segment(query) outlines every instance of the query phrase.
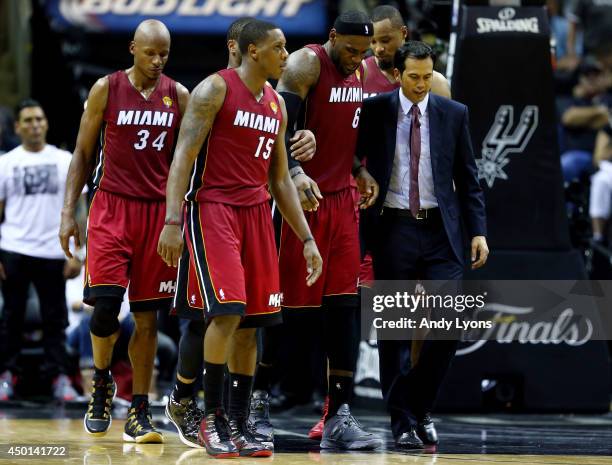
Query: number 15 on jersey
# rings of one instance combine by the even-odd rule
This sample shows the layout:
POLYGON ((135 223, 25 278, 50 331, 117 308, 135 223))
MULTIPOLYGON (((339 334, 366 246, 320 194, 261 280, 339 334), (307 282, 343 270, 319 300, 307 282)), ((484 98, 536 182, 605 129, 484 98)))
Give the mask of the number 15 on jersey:
POLYGON ((270 155, 275 139, 271 138, 267 138, 267 141, 265 136, 259 136, 259 143, 256 151, 254 155, 258 159, 261 153, 262 159, 267 160, 270 156, 270 155), (265 142, 265 151, 261 152, 264 145, 265 142))

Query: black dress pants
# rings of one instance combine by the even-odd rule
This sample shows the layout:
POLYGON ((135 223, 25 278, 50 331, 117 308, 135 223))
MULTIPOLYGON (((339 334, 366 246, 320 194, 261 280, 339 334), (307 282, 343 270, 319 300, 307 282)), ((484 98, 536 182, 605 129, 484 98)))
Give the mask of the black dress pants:
MULTIPOLYGON (((439 213, 426 220, 417 220, 407 215, 399 216, 384 209, 373 250, 373 264, 375 280, 461 280, 463 275, 463 264, 458 260, 451 247, 439 213)), ((458 340, 424 340, 417 365, 411 366, 410 360, 411 340, 390 341, 378 340, 381 385, 382 391, 391 418, 392 434, 397 438, 419 420, 424 414, 432 411, 437 394, 456 350, 458 340)))

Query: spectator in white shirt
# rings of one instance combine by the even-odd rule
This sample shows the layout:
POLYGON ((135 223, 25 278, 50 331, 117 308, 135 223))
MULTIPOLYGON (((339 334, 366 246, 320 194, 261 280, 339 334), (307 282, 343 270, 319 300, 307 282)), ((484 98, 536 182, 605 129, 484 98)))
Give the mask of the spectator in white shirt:
POLYGON ((30 283, 34 286, 39 298, 43 330, 46 372, 53 380, 53 394, 59 400, 72 400, 76 395, 66 374, 65 329, 68 323, 65 290, 65 280, 79 276, 81 264, 77 259, 66 261, 58 239, 61 209, 63 204, 66 178, 72 154, 46 143, 48 121, 40 104, 33 100, 25 100, 18 105, 15 116, 15 130, 22 144, 0 157, 0 217, 4 216, 0 224, 0 276, 4 301, 0 323, 0 400, 6 400, 13 396, 13 381, 20 371, 17 362, 21 346, 26 305, 30 283))

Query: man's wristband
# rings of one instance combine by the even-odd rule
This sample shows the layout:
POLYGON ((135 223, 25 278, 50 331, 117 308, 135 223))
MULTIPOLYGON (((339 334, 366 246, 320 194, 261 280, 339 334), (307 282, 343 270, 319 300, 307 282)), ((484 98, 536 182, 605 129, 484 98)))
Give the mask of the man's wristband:
POLYGON ((303 244, 305 244, 310 241, 314 241, 314 238, 311 236, 309 236, 303 240, 303 244))
POLYGON ((167 219, 169 220, 165 220, 165 225, 171 225, 182 226, 182 222, 178 220, 173 220, 167 219))
POLYGON ((292 179, 298 175, 303 174, 304 174, 304 171, 302 169, 298 169, 300 170, 297 170, 293 173, 290 174, 291 179, 292 179))

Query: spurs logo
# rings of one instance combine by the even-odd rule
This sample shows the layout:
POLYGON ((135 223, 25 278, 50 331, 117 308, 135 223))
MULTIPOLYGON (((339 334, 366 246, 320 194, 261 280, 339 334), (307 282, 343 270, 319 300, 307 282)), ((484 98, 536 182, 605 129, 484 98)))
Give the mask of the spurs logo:
POLYGON ((531 139, 538 125, 539 110, 537 106, 531 105, 526 106, 522 112, 517 127, 512 131, 514 124, 514 107, 510 105, 501 105, 496 113, 495 120, 483 142, 482 149, 482 157, 476 160, 478 171, 478 178, 485 180, 489 188, 492 188, 496 179, 508 180, 508 176, 503 169, 510 161, 509 155, 515 153, 522 153, 531 139))

